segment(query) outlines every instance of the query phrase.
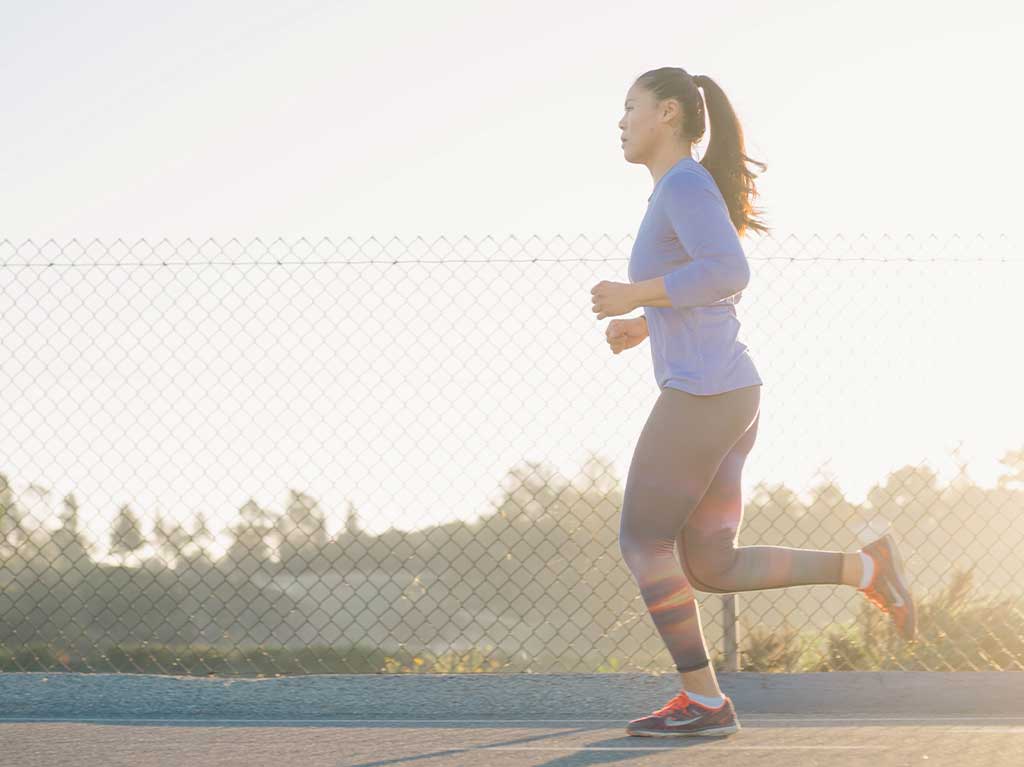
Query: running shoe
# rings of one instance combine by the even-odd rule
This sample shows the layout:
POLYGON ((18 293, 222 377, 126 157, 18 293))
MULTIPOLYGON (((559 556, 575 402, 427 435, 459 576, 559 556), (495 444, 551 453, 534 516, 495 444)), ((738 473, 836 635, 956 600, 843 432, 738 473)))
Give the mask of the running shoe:
POLYGON ((884 612, 890 615, 898 634, 906 641, 914 641, 916 633, 916 617, 914 600, 908 585, 900 556, 889 534, 886 534, 860 549, 872 558, 875 566, 871 580, 865 588, 859 589, 866 598, 884 612))
POLYGON ((630 721, 625 728, 628 735, 654 737, 697 736, 726 736, 741 730, 731 699, 723 694, 724 702, 718 708, 712 708, 690 699, 684 689, 669 701, 666 705, 647 716, 630 721))

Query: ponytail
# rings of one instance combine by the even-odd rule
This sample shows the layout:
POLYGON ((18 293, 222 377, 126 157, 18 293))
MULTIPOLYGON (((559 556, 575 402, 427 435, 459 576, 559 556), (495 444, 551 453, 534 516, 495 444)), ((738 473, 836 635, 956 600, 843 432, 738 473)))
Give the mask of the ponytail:
POLYGON ((758 174, 746 168, 748 162, 759 167, 762 172, 768 168, 766 164, 746 156, 742 127, 725 93, 715 81, 704 75, 691 76, 682 69, 666 67, 649 71, 637 78, 637 83, 651 91, 659 101, 668 98, 679 100, 683 110, 682 139, 694 142, 700 141, 709 123, 712 130, 708 147, 700 162, 713 177, 726 203, 731 220, 740 236, 748 230, 767 232, 771 229, 754 216, 764 212, 752 205, 752 199, 758 196, 754 181, 758 174), (698 88, 704 88, 703 99, 698 88))

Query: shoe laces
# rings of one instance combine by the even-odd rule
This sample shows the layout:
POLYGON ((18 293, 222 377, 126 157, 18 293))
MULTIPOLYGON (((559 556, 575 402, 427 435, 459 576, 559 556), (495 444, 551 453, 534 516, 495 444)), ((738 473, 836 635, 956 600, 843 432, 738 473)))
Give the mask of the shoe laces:
POLYGON ((664 716, 673 712, 685 709, 692 701, 684 690, 679 693, 661 708, 652 713, 657 716, 664 716))

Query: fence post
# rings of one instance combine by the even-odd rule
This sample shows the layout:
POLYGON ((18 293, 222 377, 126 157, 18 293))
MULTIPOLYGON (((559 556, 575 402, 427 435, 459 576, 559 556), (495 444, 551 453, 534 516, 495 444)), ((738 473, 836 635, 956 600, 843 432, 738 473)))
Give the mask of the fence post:
POLYGON ((726 594, 722 596, 723 608, 725 663, 725 671, 736 672, 740 670, 738 647, 740 642, 738 618, 738 594, 726 594))

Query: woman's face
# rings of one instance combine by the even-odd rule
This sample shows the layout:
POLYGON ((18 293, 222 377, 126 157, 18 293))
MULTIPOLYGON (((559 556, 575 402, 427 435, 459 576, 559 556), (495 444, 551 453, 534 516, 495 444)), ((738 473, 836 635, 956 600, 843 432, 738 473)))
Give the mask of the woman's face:
POLYGON ((619 122, 619 127, 623 141, 622 148, 626 161, 634 163, 642 163, 656 154, 655 150, 663 141, 672 139, 672 121, 678 119, 679 105, 674 99, 666 99, 659 104, 654 97, 653 93, 640 85, 634 84, 628 91, 625 99, 623 116, 619 122))

